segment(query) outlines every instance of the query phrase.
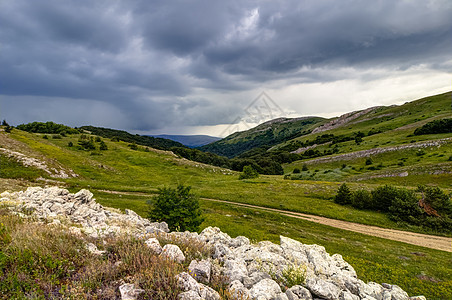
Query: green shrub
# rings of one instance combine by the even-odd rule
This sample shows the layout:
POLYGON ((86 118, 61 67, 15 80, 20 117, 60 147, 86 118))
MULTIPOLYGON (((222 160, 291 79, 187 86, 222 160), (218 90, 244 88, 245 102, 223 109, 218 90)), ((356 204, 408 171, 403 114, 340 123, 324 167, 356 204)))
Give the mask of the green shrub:
POLYGON ((436 120, 429 122, 421 127, 417 128, 414 132, 415 135, 431 134, 446 133, 451 133, 452 131, 452 119, 439 119, 441 120, 436 120))
POLYGON ((199 204, 199 199, 190 192, 191 188, 190 186, 178 185, 179 186, 175 189, 168 187, 160 188, 158 191, 158 195, 152 200, 148 202, 152 207, 148 218, 154 221, 162 221, 166 222, 171 230, 186 231, 186 230, 193 231, 198 231, 199 225, 203 222, 202 213, 199 204))
POLYGON ((359 190, 352 193, 351 202, 352 206, 359 209, 370 209, 374 207, 373 200, 371 193, 365 190, 359 190))
POLYGON ((239 179, 240 180, 245 179, 249 179, 258 178, 259 176, 258 172, 251 166, 249 165, 243 167, 243 172, 240 174, 239 179))
POLYGON ((366 159, 365 164, 365 165, 369 165, 373 164, 373 162, 371 158, 370 157, 366 159))
POLYGON ((295 168, 293 171, 294 175, 295 174, 301 173, 301 172, 299 168, 295 168))
POLYGON ((94 150, 96 149, 95 145, 93 141, 89 139, 84 139, 80 138, 78 142, 79 146, 86 150, 94 150))
POLYGON ((444 193, 440 188, 436 187, 431 187, 419 186, 418 189, 419 192, 423 193, 425 203, 427 203, 438 212, 438 214, 444 217, 448 217, 452 218, 452 202, 449 196, 444 193))
POLYGON ((101 140, 100 143, 99 149, 103 151, 108 150, 108 147, 105 142, 101 140))
POLYGON ((73 147, 73 142, 71 141, 69 142, 68 143, 68 147, 73 147))
POLYGON ((398 221, 405 221, 411 224, 419 225, 420 223, 423 212, 418 205, 418 200, 414 192, 409 190, 403 189, 397 189, 397 194, 392 200, 391 204, 388 209, 391 219, 398 221))
POLYGON ((294 286, 297 285, 302 285, 305 283, 306 275, 306 267, 303 265, 293 265, 291 264, 282 270, 282 280, 281 280, 284 285, 284 286, 289 288, 294 286))
POLYGON ((345 183, 343 183, 339 188, 333 202, 344 205, 345 204, 349 204, 351 203, 352 195, 351 191, 345 183))
POLYGON ((398 196, 399 192, 399 190, 393 186, 385 185, 386 186, 379 187, 374 190, 371 192, 375 209, 383 211, 388 211, 390 206, 392 205, 392 201, 398 196))
POLYGON ((418 156, 422 156, 426 154, 426 152, 424 150, 420 149, 416 152, 417 157, 418 156))
POLYGON ((305 164, 303 164, 302 169, 302 171, 308 171, 308 166, 305 164))

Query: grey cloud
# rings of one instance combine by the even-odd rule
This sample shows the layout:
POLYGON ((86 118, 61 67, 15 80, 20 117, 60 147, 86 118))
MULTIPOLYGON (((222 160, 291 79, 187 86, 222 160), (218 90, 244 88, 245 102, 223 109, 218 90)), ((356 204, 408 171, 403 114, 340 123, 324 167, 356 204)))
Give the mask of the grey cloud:
MULTIPOLYGON (((339 70, 349 68, 362 75, 375 68, 402 71, 421 64, 442 72, 450 70, 450 66, 442 63, 450 59, 452 28, 452 1, 382 1, 374 2, 350 0, 346 1, 205 1, 90 1, 86 0, 74 1, 42 0, 36 5, 24 0, 8 0, 2 2, 0 12, 0 87, 1 101, 17 101, 6 105, 6 116, 20 113, 16 108, 25 103, 40 103, 41 107, 48 107, 47 113, 40 110, 38 104, 29 105, 30 111, 19 118, 49 118, 65 107, 73 107, 74 116, 63 114, 69 121, 97 119, 93 112, 88 119, 80 118, 80 107, 88 107, 90 102, 106 125, 110 120, 119 119, 124 129, 145 130, 158 129, 162 124, 185 125, 213 125, 226 122, 243 107, 242 99, 232 96, 226 100, 225 92, 243 92, 298 83, 332 82, 357 75, 339 70)), ((371 73, 355 80, 378 79, 379 73, 371 73)))

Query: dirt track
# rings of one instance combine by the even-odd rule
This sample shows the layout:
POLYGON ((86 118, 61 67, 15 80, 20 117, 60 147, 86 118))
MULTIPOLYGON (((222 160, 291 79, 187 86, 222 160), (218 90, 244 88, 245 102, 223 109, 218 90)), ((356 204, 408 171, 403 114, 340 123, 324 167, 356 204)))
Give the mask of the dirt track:
POLYGON ((452 238, 415 233, 404 231, 391 229, 387 229, 374 226, 366 225, 328 218, 318 216, 275 209, 240 203, 232 202, 221 200, 202 198, 205 200, 226 203, 233 205, 241 206, 249 208, 264 210, 279 213, 286 216, 305 220, 342 229, 369 235, 378 237, 402 242, 419 246, 450 252, 452 252, 452 238))

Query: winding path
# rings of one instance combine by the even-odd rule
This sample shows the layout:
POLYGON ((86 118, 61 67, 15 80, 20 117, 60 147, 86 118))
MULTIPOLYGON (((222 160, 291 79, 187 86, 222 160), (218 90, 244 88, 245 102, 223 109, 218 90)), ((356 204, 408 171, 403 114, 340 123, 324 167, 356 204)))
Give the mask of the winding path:
MULTIPOLYGON (((204 200, 215 202, 219 202, 237 206, 245 207, 278 213, 285 216, 309 221, 341 229, 368 235, 415 245, 443 251, 452 252, 452 238, 430 235, 410 232, 406 231, 384 228, 339 220, 313 215, 282 210, 278 209, 222 200, 207 198, 201 198, 204 200)), ((105 190, 99 190, 99 191, 113 194, 134 195, 149 195, 145 193, 131 192, 124 192, 105 190)))
POLYGON ((226 203, 232 205, 240 206, 249 208, 275 212, 285 216, 301 219, 329 226, 341 229, 392 240, 429 248, 448 252, 452 252, 452 238, 415 233, 411 232, 384 228, 374 226, 355 223, 312 215, 270 208, 247 204, 214 199, 203 198, 203 200, 226 203))

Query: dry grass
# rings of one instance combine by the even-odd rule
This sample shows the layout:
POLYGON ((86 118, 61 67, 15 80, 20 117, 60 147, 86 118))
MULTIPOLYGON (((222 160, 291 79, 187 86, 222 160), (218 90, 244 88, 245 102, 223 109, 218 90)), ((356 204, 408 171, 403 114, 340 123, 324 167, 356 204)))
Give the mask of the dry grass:
POLYGON ((148 247, 144 244, 144 240, 129 236, 122 236, 110 237, 104 240, 97 240, 87 237, 80 237, 72 235, 63 227, 48 225, 31 220, 24 220, 17 216, 9 214, 8 210, 4 208, 0 210, 0 299, 22 298, 45 299, 114 299, 120 296, 118 288, 122 283, 131 283, 146 291, 139 296, 140 299, 176 299, 180 292, 175 276, 186 269, 191 259, 201 259, 207 257, 210 250, 201 243, 191 239, 184 239, 170 235, 158 236, 162 244, 170 243, 177 244, 184 252, 187 258, 185 264, 179 264, 158 256, 148 247), (98 256, 92 254, 86 250, 85 245, 89 242, 95 243, 99 249, 106 251, 104 255, 98 256))

